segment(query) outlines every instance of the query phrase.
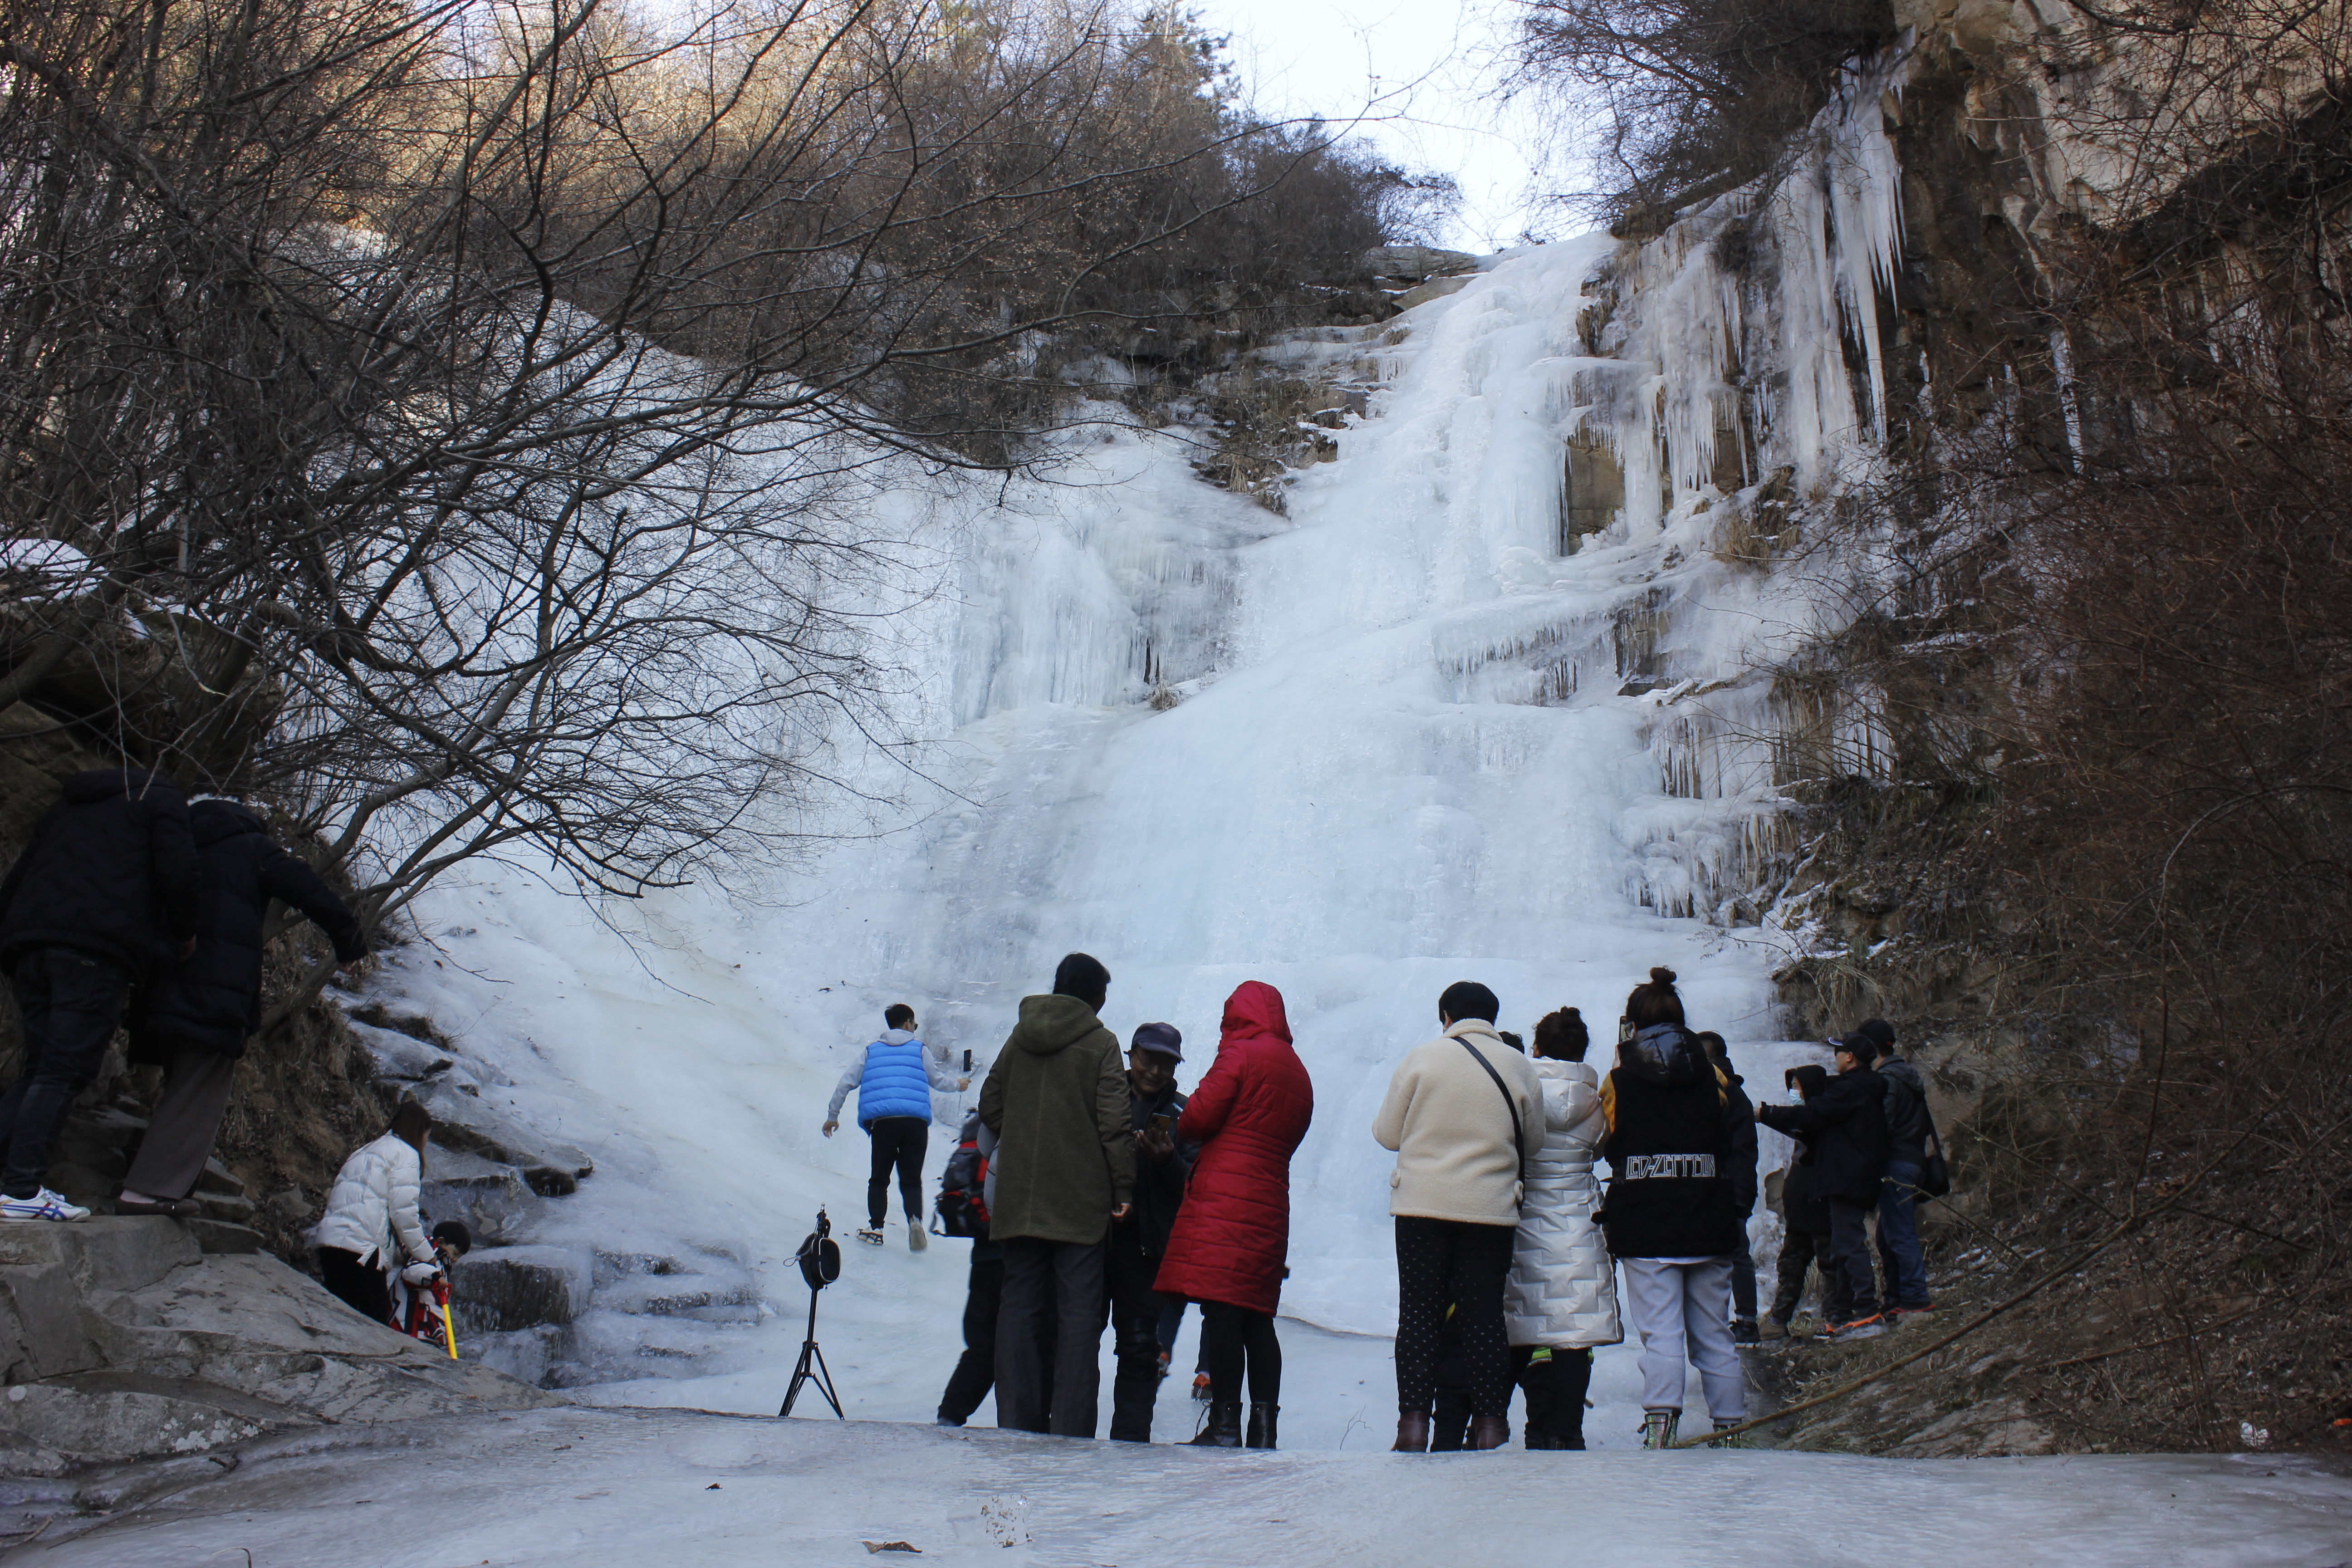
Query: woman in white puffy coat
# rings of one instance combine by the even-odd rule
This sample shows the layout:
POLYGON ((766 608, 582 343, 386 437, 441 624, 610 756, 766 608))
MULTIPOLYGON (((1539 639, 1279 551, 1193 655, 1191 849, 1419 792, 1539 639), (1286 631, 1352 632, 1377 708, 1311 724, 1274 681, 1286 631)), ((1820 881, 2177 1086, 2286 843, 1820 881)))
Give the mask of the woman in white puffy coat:
POLYGON ((1570 1006, 1548 1016, 1536 1026, 1533 1065, 1543 1082, 1545 1138, 1530 1163, 1506 1296, 1507 1329, 1515 1376, 1527 1396, 1526 1447, 1530 1449, 1583 1449, 1582 1417, 1591 1374, 1592 1347, 1622 1342, 1613 1263, 1594 1217, 1601 1194, 1592 1164, 1609 1127, 1599 1097, 1600 1077, 1584 1060, 1590 1037, 1577 1009, 1570 1006))
POLYGON ((354 1152, 339 1170, 326 1212, 311 1236, 326 1289, 366 1317, 392 1325, 389 1271, 397 1266, 412 1284, 425 1283, 437 1270, 437 1259, 417 1208, 423 1172, 423 1149, 433 1121, 423 1106, 410 1100, 398 1107, 387 1133, 354 1152))

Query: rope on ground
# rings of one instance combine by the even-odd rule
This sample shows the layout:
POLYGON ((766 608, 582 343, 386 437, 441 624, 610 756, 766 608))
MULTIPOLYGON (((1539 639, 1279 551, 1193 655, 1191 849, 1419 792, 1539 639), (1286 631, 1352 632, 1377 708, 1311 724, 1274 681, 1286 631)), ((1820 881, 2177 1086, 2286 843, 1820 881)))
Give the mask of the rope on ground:
POLYGON ((2071 1259, 1935 1342, 1819 1395, 1716 1433, 1683 1438, 1668 1447, 1677 1448, 1711 1446, 1833 1402, 1876 1383, 1903 1367, 1940 1352, 2033 1297, 2053 1282, 2074 1273, 2130 1233, 2173 1209, 2251 1137, 2264 1119, 2259 1119, 2203 1168, 2180 1181, 2170 1196, 2151 1208, 2128 1213, 2116 1226, 2071 1259))

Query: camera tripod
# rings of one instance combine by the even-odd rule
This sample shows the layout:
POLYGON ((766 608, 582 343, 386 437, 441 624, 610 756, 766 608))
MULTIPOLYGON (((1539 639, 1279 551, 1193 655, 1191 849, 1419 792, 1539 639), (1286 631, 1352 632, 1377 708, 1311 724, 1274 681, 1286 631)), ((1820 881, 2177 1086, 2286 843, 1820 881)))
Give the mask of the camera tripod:
POLYGON ((831 1406, 837 1417, 845 1418, 815 1335, 817 1292, 812 1289, 810 1298, 807 1332, 801 1348, 800 1355, 779 1415, 779 1418, 789 1416, 804 1384, 813 1384, 831 1406))
POLYGON ((804 1384, 814 1384, 839 1418, 846 1418, 815 1336, 817 1302, 823 1289, 839 1278, 841 1258, 838 1244, 832 1240, 829 1218, 821 1206, 817 1218, 817 1228, 804 1239, 794 1258, 810 1289, 808 1325, 796 1366, 778 1418, 789 1416, 804 1384))

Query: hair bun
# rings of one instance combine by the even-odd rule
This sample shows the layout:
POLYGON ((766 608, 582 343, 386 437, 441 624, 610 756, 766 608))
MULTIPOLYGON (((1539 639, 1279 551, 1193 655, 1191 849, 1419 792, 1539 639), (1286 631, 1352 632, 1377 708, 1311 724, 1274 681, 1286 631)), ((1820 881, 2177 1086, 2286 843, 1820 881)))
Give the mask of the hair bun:
POLYGON ((1675 983, 1677 976, 1673 970, 1663 967, 1654 967, 1649 971, 1652 983, 1659 985, 1671 986, 1675 983))
POLYGON ((1580 1011, 1576 1007, 1571 1005, 1564 1008, 1563 1010, 1568 1018, 1573 1020, 1580 1020, 1580 1011))

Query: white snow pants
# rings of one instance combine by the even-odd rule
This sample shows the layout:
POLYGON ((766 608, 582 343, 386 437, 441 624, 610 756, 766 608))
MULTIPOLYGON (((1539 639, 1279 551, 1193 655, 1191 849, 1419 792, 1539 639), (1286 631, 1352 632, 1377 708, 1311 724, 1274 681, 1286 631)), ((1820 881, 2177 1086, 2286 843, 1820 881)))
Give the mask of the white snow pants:
POLYGON ((1698 1366, 1709 1415, 1716 1420, 1744 1420, 1744 1373, 1733 1343, 1729 1323, 1731 1262, 1726 1258, 1689 1263, 1628 1258, 1622 1260, 1633 1322, 1642 1342, 1643 1405, 1645 1410, 1680 1410, 1684 1405, 1686 1376, 1685 1359, 1698 1366))

